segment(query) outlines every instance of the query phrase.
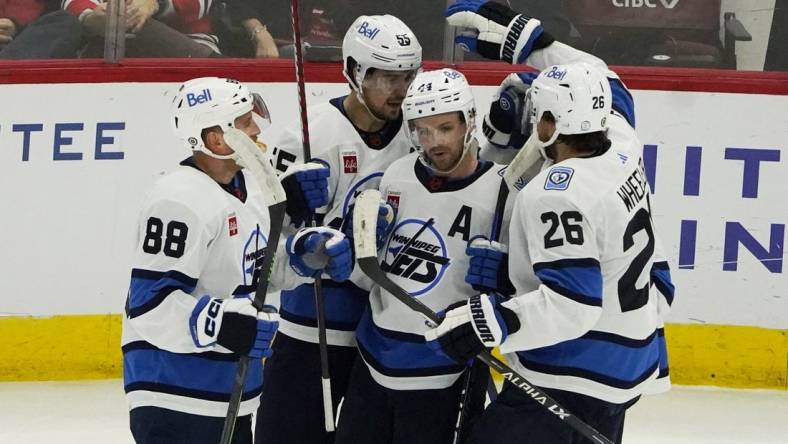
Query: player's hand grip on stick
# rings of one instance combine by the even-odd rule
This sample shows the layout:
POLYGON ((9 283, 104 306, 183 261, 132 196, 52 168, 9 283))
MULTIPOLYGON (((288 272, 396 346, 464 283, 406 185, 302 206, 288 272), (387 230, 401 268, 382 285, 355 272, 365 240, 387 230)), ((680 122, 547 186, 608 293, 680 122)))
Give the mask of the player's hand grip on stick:
POLYGON ((206 347, 217 344, 240 355, 248 356, 253 359, 260 359, 271 355, 270 344, 273 337, 278 328, 278 314, 274 312, 258 312, 252 305, 252 301, 247 298, 221 299, 203 296, 198 302, 191 315, 189 324, 193 342, 199 347, 206 347))
MULTIPOLYGON (((363 272, 376 284, 383 288, 411 309, 421 314, 434 325, 439 325, 442 320, 438 315, 418 299, 413 297, 389 278, 387 274, 381 269, 377 258, 376 231, 378 210, 381 193, 377 190, 366 190, 357 197, 355 212, 353 220, 355 248, 358 263, 363 272)), ((478 359, 499 373, 508 381, 516 387, 524 391, 533 399, 558 418, 566 423, 578 432, 595 443, 608 444, 614 444, 599 432, 566 410, 540 389, 534 386, 505 363, 496 358, 486 349, 476 355, 478 359)))
POLYGON ((301 229, 294 234, 289 236, 286 243, 286 249, 290 257, 290 265, 298 275, 317 278, 324 271, 332 281, 341 282, 349 278, 353 268, 353 259, 351 246, 344 234, 337 230, 326 227, 310 227, 301 229))

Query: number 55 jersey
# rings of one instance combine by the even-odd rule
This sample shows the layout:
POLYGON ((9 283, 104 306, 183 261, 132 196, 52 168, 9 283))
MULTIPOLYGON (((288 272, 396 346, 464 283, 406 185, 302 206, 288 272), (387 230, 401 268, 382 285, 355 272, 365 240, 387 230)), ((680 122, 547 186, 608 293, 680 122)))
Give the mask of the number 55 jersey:
POLYGON ((626 402, 647 391, 660 374, 660 360, 666 361, 663 346, 661 313, 666 305, 656 288, 673 288, 668 274, 654 258, 658 244, 652 223, 648 186, 640 158, 629 146, 614 146, 593 157, 568 159, 543 170, 517 195, 509 233, 509 273, 518 295, 503 304, 518 314, 522 328, 504 340, 500 348, 512 366, 537 386, 576 392, 614 403, 626 402))

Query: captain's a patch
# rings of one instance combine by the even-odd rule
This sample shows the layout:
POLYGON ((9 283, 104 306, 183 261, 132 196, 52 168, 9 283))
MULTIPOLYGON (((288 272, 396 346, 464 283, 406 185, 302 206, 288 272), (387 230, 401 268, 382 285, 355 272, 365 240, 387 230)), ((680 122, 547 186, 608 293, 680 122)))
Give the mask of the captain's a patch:
POLYGON ((564 166, 555 166, 548 172, 544 188, 546 190, 567 190, 574 172, 573 168, 564 166))

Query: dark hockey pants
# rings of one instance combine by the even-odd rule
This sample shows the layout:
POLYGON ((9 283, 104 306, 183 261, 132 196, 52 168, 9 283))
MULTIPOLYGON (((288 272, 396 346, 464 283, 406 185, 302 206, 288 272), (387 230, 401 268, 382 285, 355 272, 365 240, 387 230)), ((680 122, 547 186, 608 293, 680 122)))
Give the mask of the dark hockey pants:
MULTIPOLYGON (((260 407, 256 418, 255 444, 332 444, 334 440, 334 433, 325 433, 319 348, 317 344, 297 340, 279 332, 272 346, 273 355, 266 360, 264 368, 264 382, 260 407)), ((335 415, 338 404, 344 395, 352 367, 358 353, 354 347, 328 346, 328 354, 332 396, 335 415)))
MULTIPOLYGON (((224 421, 224 417, 209 417, 184 413, 156 407, 140 407, 130 410, 130 428, 136 444, 215 444, 219 442, 221 437, 224 421)), ((237 444, 252 444, 251 414, 237 418, 232 443, 237 444)))
MULTIPOLYGON (((337 432, 336 444, 450 444, 453 438, 461 392, 465 381, 464 375, 450 388, 431 390, 394 390, 383 387, 373 380, 366 365, 361 358, 355 364, 339 421, 337 432)), ((474 394, 483 396, 488 373, 479 378, 481 390, 476 390, 474 394)), ((471 416, 483 406, 482 402, 472 402, 467 414, 471 416)))
MULTIPOLYGON (((539 404, 518 388, 507 383, 498 397, 471 426, 471 431, 465 444, 593 444, 539 404)), ((624 404, 615 404, 579 394, 565 391, 547 389, 543 390, 565 408, 617 444, 621 444, 626 410, 633 405, 639 398, 634 399, 624 404)))

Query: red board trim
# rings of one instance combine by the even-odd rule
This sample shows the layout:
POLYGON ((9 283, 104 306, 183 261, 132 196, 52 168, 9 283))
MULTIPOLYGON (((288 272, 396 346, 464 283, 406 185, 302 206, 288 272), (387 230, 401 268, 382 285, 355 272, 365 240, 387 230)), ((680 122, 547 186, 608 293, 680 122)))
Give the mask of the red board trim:
MULTIPOLYGON (((230 77, 249 82, 294 82, 295 77, 292 61, 282 59, 262 61, 243 59, 129 59, 118 65, 109 65, 100 60, 3 61, 0 65, 0 84, 112 83, 117 82, 179 82, 192 78, 204 76, 230 77)), ((702 69, 633 67, 613 67, 630 89, 651 90, 712 92, 779 95, 788 95, 788 73, 702 69)), ((507 74, 513 71, 512 66, 503 63, 483 62, 468 62, 457 66, 473 85, 498 85, 507 74)), ((308 82, 344 83, 340 64, 310 62, 305 64, 305 76, 308 82)), ((427 62, 425 68, 434 69, 444 65, 437 62, 427 62)))

